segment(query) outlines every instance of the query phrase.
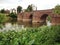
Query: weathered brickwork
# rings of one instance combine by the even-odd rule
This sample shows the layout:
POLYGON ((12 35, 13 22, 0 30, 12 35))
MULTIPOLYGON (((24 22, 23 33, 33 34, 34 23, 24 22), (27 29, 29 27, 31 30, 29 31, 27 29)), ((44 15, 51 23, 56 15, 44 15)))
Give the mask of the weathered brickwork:
POLYGON ((53 25, 57 24, 58 26, 60 23, 60 15, 53 15, 51 20, 52 24, 53 25))
POLYGON ((53 10, 51 9, 47 10, 40 10, 29 12, 27 12, 19 13, 17 17, 18 17, 17 20, 20 21, 20 20, 25 21, 31 21, 33 23, 41 23, 46 22, 46 19, 49 15, 51 17, 51 21, 52 25, 59 24, 60 24, 60 15, 53 14, 53 10))

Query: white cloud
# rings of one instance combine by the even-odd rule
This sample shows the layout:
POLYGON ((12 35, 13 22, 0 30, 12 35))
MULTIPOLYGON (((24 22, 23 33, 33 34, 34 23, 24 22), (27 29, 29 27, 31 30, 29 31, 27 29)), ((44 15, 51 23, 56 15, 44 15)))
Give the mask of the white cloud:
POLYGON ((3 8, 9 8, 7 9, 15 8, 19 5, 20 5, 24 8, 28 8, 26 7, 30 4, 33 4, 38 7, 36 8, 40 10, 43 9, 50 9, 54 7, 55 5, 60 4, 60 0, 0 0, 0 9, 3 8))

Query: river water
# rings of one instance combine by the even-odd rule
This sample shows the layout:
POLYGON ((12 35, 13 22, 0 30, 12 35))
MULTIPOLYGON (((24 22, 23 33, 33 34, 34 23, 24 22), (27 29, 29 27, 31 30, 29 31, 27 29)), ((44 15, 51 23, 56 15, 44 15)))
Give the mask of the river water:
MULTIPOLYGON (((1 31, 5 30, 9 31, 7 30, 15 30, 24 29, 26 27, 35 27, 33 28, 38 27, 39 27, 43 25, 46 25, 46 24, 41 23, 37 23, 25 22, 20 21, 18 22, 8 22, 3 25, 0 29, 1 31)), ((47 21, 47 26, 50 26, 51 24, 52 23, 48 22, 47 21)))

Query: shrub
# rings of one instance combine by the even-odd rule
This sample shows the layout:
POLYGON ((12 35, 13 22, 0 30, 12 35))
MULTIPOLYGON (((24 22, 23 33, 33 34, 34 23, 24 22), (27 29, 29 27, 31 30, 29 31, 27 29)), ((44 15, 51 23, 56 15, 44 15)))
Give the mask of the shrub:
POLYGON ((5 23, 7 20, 6 14, 4 14, 0 13, 0 24, 3 23, 5 23))
POLYGON ((27 28, 26 30, 18 31, 19 32, 14 31, 2 32, 0 32, 0 45, 60 45, 60 26, 50 26, 52 27, 42 26, 44 27, 36 28, 27 28))
POLYGON ((9 15, 12 19, 17 18, 17 14, 12 12, 12 13, 9 14, 9 15))

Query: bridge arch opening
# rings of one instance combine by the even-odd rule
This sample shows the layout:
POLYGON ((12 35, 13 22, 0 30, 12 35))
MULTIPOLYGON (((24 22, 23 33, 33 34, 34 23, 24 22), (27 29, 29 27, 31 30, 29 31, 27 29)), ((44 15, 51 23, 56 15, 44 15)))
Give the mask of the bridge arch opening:
POLYGON ((32 23, 33 15, 34 14, 30 14, 29 19, 30 19, 30 23, 32 23))
POLYGON ((46 19, 47 21, 48 14, 43 14, 40 19, 42 24, 46 25, 47 24, 46 19))

